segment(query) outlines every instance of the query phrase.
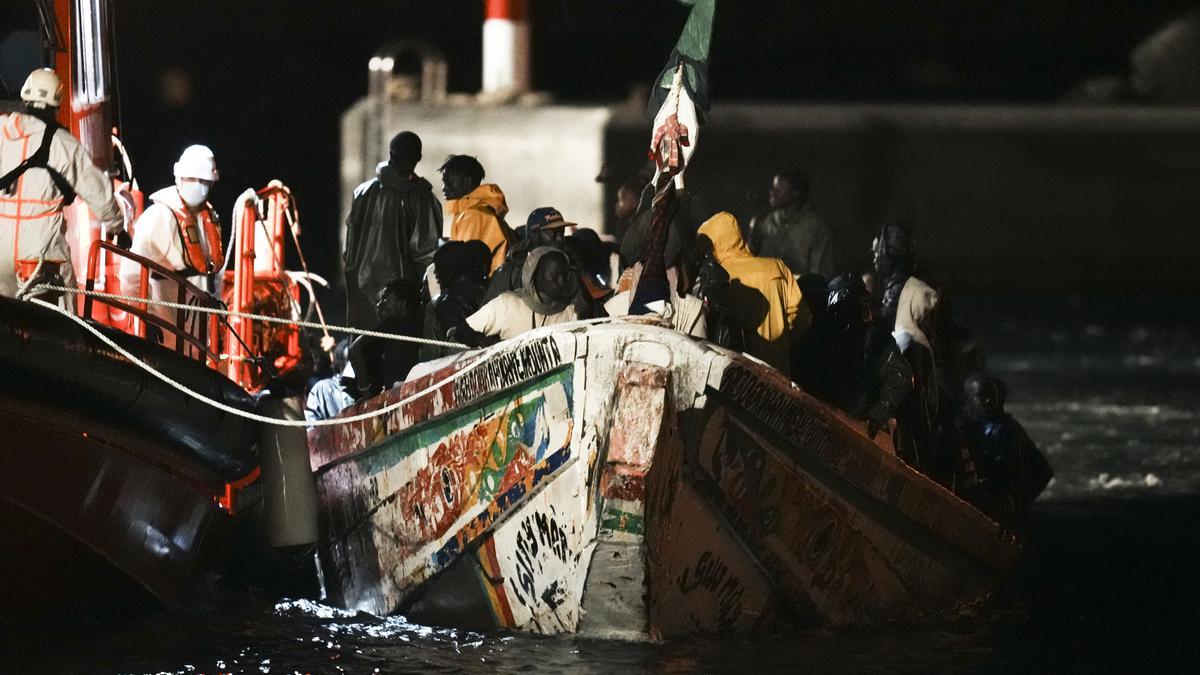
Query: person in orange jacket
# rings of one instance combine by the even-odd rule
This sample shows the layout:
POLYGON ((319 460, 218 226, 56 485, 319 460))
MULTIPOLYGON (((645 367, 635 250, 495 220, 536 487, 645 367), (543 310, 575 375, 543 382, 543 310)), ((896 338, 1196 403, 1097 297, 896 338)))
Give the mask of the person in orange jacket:
POLYGON ((447 209, 451 216, 450 240, 457 241, 479 240, 487 246, 491 254, 490 275, 505 261, 509 245, 514 239, 513 233, 504 220, 508 210, 503 192, 494 184, 481 184, 485 174, 484 169, 475 157, 464 155, 451 155, 439 169, 443 180, 443 193, 447 201, 447 209))
POLYGON ((743 238, 735 217, 728 212, 719 212, 700 227, 697 234, 711 241, 713 258, 730 276, 731 311, 746 331, 746 352, 760 359, 788 375, 791 342, 806 331, 811 321, 811 316, 802 302, 802 293, 790 269, 779 259, 754 256, 743 238))

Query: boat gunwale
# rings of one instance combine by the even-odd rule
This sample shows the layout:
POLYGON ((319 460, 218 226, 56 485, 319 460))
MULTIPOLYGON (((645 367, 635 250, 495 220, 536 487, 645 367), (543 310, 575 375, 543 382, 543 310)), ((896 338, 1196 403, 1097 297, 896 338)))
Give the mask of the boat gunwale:
MULTIPOLYGON (((443 422, 450 416, 463 414, 491 403, 497 398, 506 395, 535 381, 552 376, 576 366, 573 358, 547 370, 474 399, 460 408, 451 408, 407 426, 395 430, 369 445, 331 460, 322 465, 312 472, 315 479, 319 479, 327 472, 349 461, 361 459, 362 455, 379 451, 383 445, 391 441, 399 434, 418 434, 427 427, 443 422)), ((437 390, 433 390, 406 403, 397 410, 401 411, 410 404, 415 403, 423 398, 437 394, 437 390)), ((458 375, 468 373, 465 368, 442 382, 439 388, 457 380, 458 375)), ((400 387, 396 387, 369 399, 379 399, 385 406, 387 393, 400 387)), ((470 365, 479 364, 482 360, 472 361, 470 365)))
MULTIPOLYGON (((906 511, 900 503, 894 504, 880 498, 859 482, 832 467, 821 458, 792 443, 784 442, 779 433, 748 413, 725 395, 718 395, 722 402, 730 404, 729 412, 753 434, 768 442, 763 444, 763 450, 780 454, 791 463, 789 469, 815 482, 873 523, 919 550, 924 556, 937 560, 958 559, 973 567, 999 572, 1007 571, 1014 559, 998 565, 962 546, 954 534, 936 529, 906 511)), ((939 502, 955 507, 954 501, 976 512, 955 508, 955 514, 971 519, 977 515, 986 519, 987 516, 932 479, 904 464, 909 471, 928 480, 943 493, 939 502), (953 502, 945 500, 945 496, 954 497, 953 502)), ((693 480, 710 498, 719 497, 714 505, 730 521, 745 527, 743 520, 730 511, 724 498, 707 477, 693 475, 693 480)), ((988 523, 1000 533, 998 553, 1004 554, 1019 548, 1018 541, 1006 546, 1003 537, 1006 531, 988 518, 988 523)))

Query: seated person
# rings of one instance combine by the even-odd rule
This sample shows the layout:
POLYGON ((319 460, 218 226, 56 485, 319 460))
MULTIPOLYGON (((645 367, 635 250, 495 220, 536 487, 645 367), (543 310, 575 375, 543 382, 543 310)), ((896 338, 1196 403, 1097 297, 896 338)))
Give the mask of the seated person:
MULTIPOLYGON (((688 335, 700 338, 709 338, 708 311, 703 300, 695 294, 679 293, 679 268, 673 267, 666 270, 667 288, 670 296, 669 302, 665 299, 646 304, 647 313, 657 315, 669 323, 671 328, 688 335)), ((635 313, 632 305, 640 283, 644 266, 643 262, 637 262, 623 273, 619 283, 620 289, 605 302, 602 308, 606 315, 616 317, 627 316, 635 313)))
MULTIPOLYGON (((460 242, 450 241, 443 245, 434 255, 434 273, 441 292, 430 301, 426 308, 423 336, 428 339, 449 341, 448 335, 451 329, 464 325, 467 317, 477 311, 482 304, 487 282, 487 272, 491 259, 486 245, 477 241, 460 242)), ((419 350, 420 361, 428 361, 444 357, 457 352, 453 349, 431 345, 422 345, 419 350)))
POLYGON ((732 311, 732 289, 729 275, 713 257, 712 243, 706 236, 699 236, 685 251, 684 261, 688 274, 694 281, 690 294, 702 301, 706 317, 707 339, 719 345, 738 352, 744 352, 746 348, 745 331, 732 311))
POLYGON ((452 331, 451 338, 475 347, 483 346, 514 337, 533 329, 577 320, 580 315, 572 300, 578 299, 578 280, 567 256, 561 250, 550 247, 537 247, 529 253, 523 269, 523 283, 520 291, 506 291, 484 305, 476 312, 467 318, 465 324, 452 331))
POLYGON ((1023 522, 1029 507, 1053 477, 1053 469, 1024 429, 1004 408, 1008 390, 1000 379, 975 373, 963 384, 966 397, 965 414, 965 436, 972 453, 978 476, 976 491, 980 507, 996 516, 1003 524, 1018 525, 1023 522))
POLYGON ((564 240, 565 250, 572 258, 580 272, 581 279, 594 300, 603 301, 612 295, 616 280, 613 276, 614 267, 611 253, 594 230, 578 227, 575 232, 564 240))
POLYGON ((613 291, 600 283, 597 276, 589 271, 587 256, 579 240, 572 236, 564 239, 559 248, 567 255, 572 267, 576 272, 576 277, 578 286, 577 295, 573 302, 579 312, 579 318, 592 318, 605 315, 604 304, 613 295, 613 291))
POLYGON ((912 389, 912 373, 889 332, 875 322, 871 299, 859 275, 845 274, 834 279, 828 286, 827 312, 832 335, 823 372, 821 391, 834 405, 857 417, 868 420, 868 435, 872 438, 897 414, 903 400, 912 389))
POLYGON ((574 227, 575 223, 565 221, 561 213, 555 207, 540 207, 531 212, 528 217, 523 234, 510 249, 504 262, 491 276, 483 301, 485 303, 497 297, 505 291, 516 291, 521 288, 523 280, 523 267, 530 251, 541 246, 548 246, 563 249, 565 227, 574 227))
MULTIPOLYGON (((365 396, 373 396, 405 380, 409 371, 418 362, 419 350, 417 343, 369 336, 359 336, 352 343, 350 349, 350 360, 357 377, 358 391, 365 396)), ((381 292, 376 308, 381 320, 372 330, 376 332, 418 337, 421 332, 420 283, 405 279, 397 279, 388 283, 381 292)))
POLYGON ((350 339, 346 338, 338 342, 332 353, 332 375, 316 381, 310 389, 306 398, 305 419, 311 421, 330 419, 336 416, 345 408, 354 403, 357 390, 353 371, 348 364, 350 339))

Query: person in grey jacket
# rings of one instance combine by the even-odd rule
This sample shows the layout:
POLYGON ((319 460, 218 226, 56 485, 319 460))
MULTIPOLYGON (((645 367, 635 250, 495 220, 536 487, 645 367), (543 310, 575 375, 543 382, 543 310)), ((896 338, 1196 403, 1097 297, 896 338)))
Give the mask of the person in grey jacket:
POLYGON ((797 171, 779 171, 774 177, 768 197, 772 210, 763 216, 756 217, 751 224, 750 245, 756 256, 780 258, 796 276, 813 273, 829 278, 833 277, 833 243, 830 231, 815 210, 810 195, 810 186, 807 174, 797 171))
POLYGON ((345 248, 343 255, 347 298, 347 324, 359 328, 368 328, 379 322, 374 305, 387 282, 398 279, 420 282, 437 248, 443 222, 442 207, 429 182, 414 173, 421 156, 421 140, 416 134, 406 131, 394 136, 389 147, 389 161, 378 166, 376 176, 356 188, 347 224, 345 248))

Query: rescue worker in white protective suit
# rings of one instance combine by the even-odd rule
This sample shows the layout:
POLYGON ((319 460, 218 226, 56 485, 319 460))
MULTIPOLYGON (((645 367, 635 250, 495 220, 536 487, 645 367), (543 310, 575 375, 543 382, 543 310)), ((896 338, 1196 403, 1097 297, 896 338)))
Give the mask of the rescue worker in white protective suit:
MULTIPOLYGON (((211 187, 219 178, 212 150, 202 145, 192 145, 185 149, 174 166, 175 184, 150 195, 151 204, 134 224, 131 252, 146 258, 186 277, 190 283, 220 298, 220 274, 223 263, 222 239, 217 214, 207 200, 211 187)), ((149 284, 149 299, 178 302, 178 285, 173 281, 151 273, 149 284)), ((126 258, 121 265, 121 285, 125 294, 137 294, 142 266, 126 258)), ((149 311, 172 325, 177 324, 177 309, 150 305, 149 311)), ((175 336, 164 330, 161 341, 168 348, 175 347, 175 336)), ((192 323, 203 318, 193 313, 186 317, 187 325, 179 327, 190 333, 192 323)))
MULTIPOLYGON (((33 281, 73 286, 76 280, 63 210, 78 194, 93 211, 109 236, 125 233, 126 216, 114 195, 113 180, 97 167, 79 141, 55 121, 63 96, 63 85, 53 70, 40 69, 32 72, 21 89, 22 111, 0 116, 0 295, 13 297, 36 271, 38 278, 33 281)), ((76 296, 68 294, 59 301, 73 311, 76 296)), ((128 213, 132 204, 125 204, 128 213)))

